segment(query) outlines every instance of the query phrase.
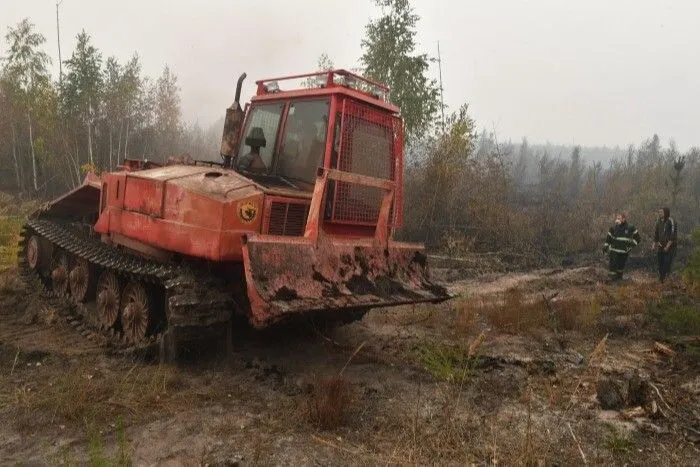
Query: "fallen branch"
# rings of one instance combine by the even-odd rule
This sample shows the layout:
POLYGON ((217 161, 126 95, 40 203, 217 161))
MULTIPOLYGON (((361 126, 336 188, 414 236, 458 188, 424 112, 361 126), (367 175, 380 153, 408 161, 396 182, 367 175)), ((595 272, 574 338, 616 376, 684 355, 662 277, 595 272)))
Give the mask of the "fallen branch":
POLYGON ((655 391, 660 400, 672 414, 674 414, 682 423, 683 427, 692 432, 700 436, 700 431, 697 430, 688 425, 684 417, 683 417, 678 413, 672 409, 668 403, 663 398, 660 391, 657 386, 650 382, 649 383, 650 387, 655 391))
POLYGON ((567 422, 567 424, 569 431, 577 446, 580 454, 582 458, 584 464, 587 465, 587 461, 584 453, 579 442, 576 437, 569 422, 567 422))
POLYGON ((674 411, 664 399, 662 396, 660 391, 657 386, 650 382, 649 383, 650 387, 652 387, 656 393, 659 398, 660 401, 665 405, 668 410, 677 416, 679 416, 679 414, 674 411))

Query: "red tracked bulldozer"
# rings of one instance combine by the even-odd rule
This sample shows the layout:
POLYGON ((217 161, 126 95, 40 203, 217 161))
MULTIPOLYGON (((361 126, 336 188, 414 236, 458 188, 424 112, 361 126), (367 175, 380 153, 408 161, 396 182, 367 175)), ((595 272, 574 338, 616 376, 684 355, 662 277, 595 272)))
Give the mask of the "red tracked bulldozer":
POLYGON ((392 233, 402 222, 403 124, 398 108, 387 101, 389 88, 341 69, 258 81, 254 97, 241 109, 240 95, 245 73, 238 80, 234 104, 226 110, 220 162, 169 159, 167 164, 126 159, 117 172, 89 173, 81 186, 51 202, 30 216, 22 231, 19 264, 24 274, 56 299, 69 300, 79 326, 98 331, 126 349, 157 345, 165 355, 171 355, 183 339, 223 332, 227 340, 233 314, 244 316, 254 328, 263 328, 291 317, 313 313, 350 322, 371 308, 423 302, 439 302, 451 297, 443 287, 430 281, 423 245, 394 242, 392 233), (305 78, 305 87, 290 85, 305 78))

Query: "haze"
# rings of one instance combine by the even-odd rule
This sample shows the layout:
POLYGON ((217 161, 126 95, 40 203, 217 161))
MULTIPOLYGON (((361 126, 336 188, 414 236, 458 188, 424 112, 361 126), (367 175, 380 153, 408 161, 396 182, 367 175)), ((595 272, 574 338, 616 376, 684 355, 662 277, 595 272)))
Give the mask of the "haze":
MULTIPOLYGON (((665 143, 672 137, 682 151, 698 143, 696 126, 700 119, 700 88, 694 83, 700 70, 700 42, 696 31, 700 3, 688 0, 662 1, 603 1, 574 2, 561 0, 468 2, 441 0, 413 0, 416 12, 420 17, 420 51, 435 55, 440 40, 446 103, 454 110, 466 101, 480 128, 497 132, 499 138, 518 140, 525 135, 530 141, 609 146, 635 144, 657 132, 665 143)), ((137 51, 146 74, 156 77, 167 62, 178 76, 181 89, 183 117, 206 127, 221 117, 232 100, 236 77, 245 70, 248 74, 243 96, 251 95, 254 79, 314 70, 318 56, 325 51, 339 68, 359 66, 360 44, 368 19, 377 12, 370 0, 348 2, 248 0, 230 1, 147 1, 123 0, 119 2, 65 0, 60 6, 62 59, 69 59, 77 35, 84 27, 105 58, 113 54, 122 62, 137 51)), ((1 48, 4 53, 7 28, 27 16, 47 38, 46 51, 52 55, 54 74, 58 75, 55 2, 51 0, 25 0, 0 2, 1 48)), ((432 71, 437 79, 437 65, 432 71)))

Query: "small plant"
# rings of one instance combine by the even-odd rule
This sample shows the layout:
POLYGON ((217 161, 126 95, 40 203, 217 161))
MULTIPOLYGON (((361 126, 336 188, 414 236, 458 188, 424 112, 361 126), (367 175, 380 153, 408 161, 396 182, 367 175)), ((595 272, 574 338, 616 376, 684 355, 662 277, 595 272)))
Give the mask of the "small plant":
POLYGON ((418 348, 418 359, 423 368, 430 373, 432 377, 438 380, 456 383, 462 383, 470 379, 473 375, 478 363, 478 357, 463 349, 455 346, 453 347, 434 344, 424 344, 418 348))
POLYGON ((697 304, 679 304, 664 302, 655 307, 651 315, 656 318, 665 332, 675 335, 696 335, 700 334, 700 309, 697 304))
POLYGON ((90 423, 87 427, 88 439, 88 464, 93 467, 102 467, 113 466, 124 467, 132 465, 129 452, 129 448, 125 433, 123 418, 118 416, 116 426, 117 447, 118 451, 114 457, 107 454, 102 433, 94 423, 90 423))
POLYGON ((24 220, 24 216, 0 216, 0 266, 11 266, 16 264, 19 250, 19 236, 21 227, 24 220))
POLYGON ((82 174, 86 174, 90 172, 94 172, 96 175, 100 175, 101 171, 94 163, 86 163, 80 166, 80 170, 82 174))
POLYGON ((125 427, 123 418, 120 415, 117 419, 117 423, 116 428, 117 432, 118 452, 117 464, 120 466, 127 466, 131 465, 131 459, 129 449, 128 441, 126 437, 125 427))
POLYGON ((613 429, 611 433, 606 437, 605 441, 605 445, 611 452, 621 453, 629 451, 634 445, 634 441, 620 434, 617 430, 613 429))
POLYGON ((88 451, 89 457, 89 465, 93 467, 102 467, 108 465, 108 461, 104 451, 102 436, 98 428, 92 425, 88 427, 89 441, 88 451))
POLYGON ((347 416, 351 408, 354 398, 354 389, 352 384, 344 377, 340 375, 336 375, 330 377, 322 378, 316 382, 313 386, 307 402, 307 417, 310 422, 322 429, 330 429, 344 424, 347 420, 347 416))

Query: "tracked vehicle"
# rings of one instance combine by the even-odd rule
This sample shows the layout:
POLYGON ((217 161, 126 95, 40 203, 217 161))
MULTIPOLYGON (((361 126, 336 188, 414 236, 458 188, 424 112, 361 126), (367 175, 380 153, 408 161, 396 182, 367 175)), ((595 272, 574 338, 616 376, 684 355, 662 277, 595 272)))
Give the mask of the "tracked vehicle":
POLYGON ((88 334, 96 332, 119 348, 158 347, 164 357, 173 357, 182 342, 221 334, 227 343, 233 315, 243 316, 254 328, 264 328, 294 317, 313 313, 349 322, 371 308, 423 302, 438 302, 450 298, 445 288, 430 281, 423 245, 395 242, 392 235, 402 219, 403 124, 398 108, 388 102, 389 88, 344 70, 322 72, 257 81, 255 94, 243 109, 239 103, 244 74, 238 80, 234 104, 226 110, 221 149, 221 162, 170 159, 167 163, 126 159, 118 171, 100 174, 89 173, 81 186, 48 203, 30 216, 22 231, 19 262, 23 275, 55 299, 71 301, 72 320, 88 334), (304 78, 305 86, 287 86, 304 78))

